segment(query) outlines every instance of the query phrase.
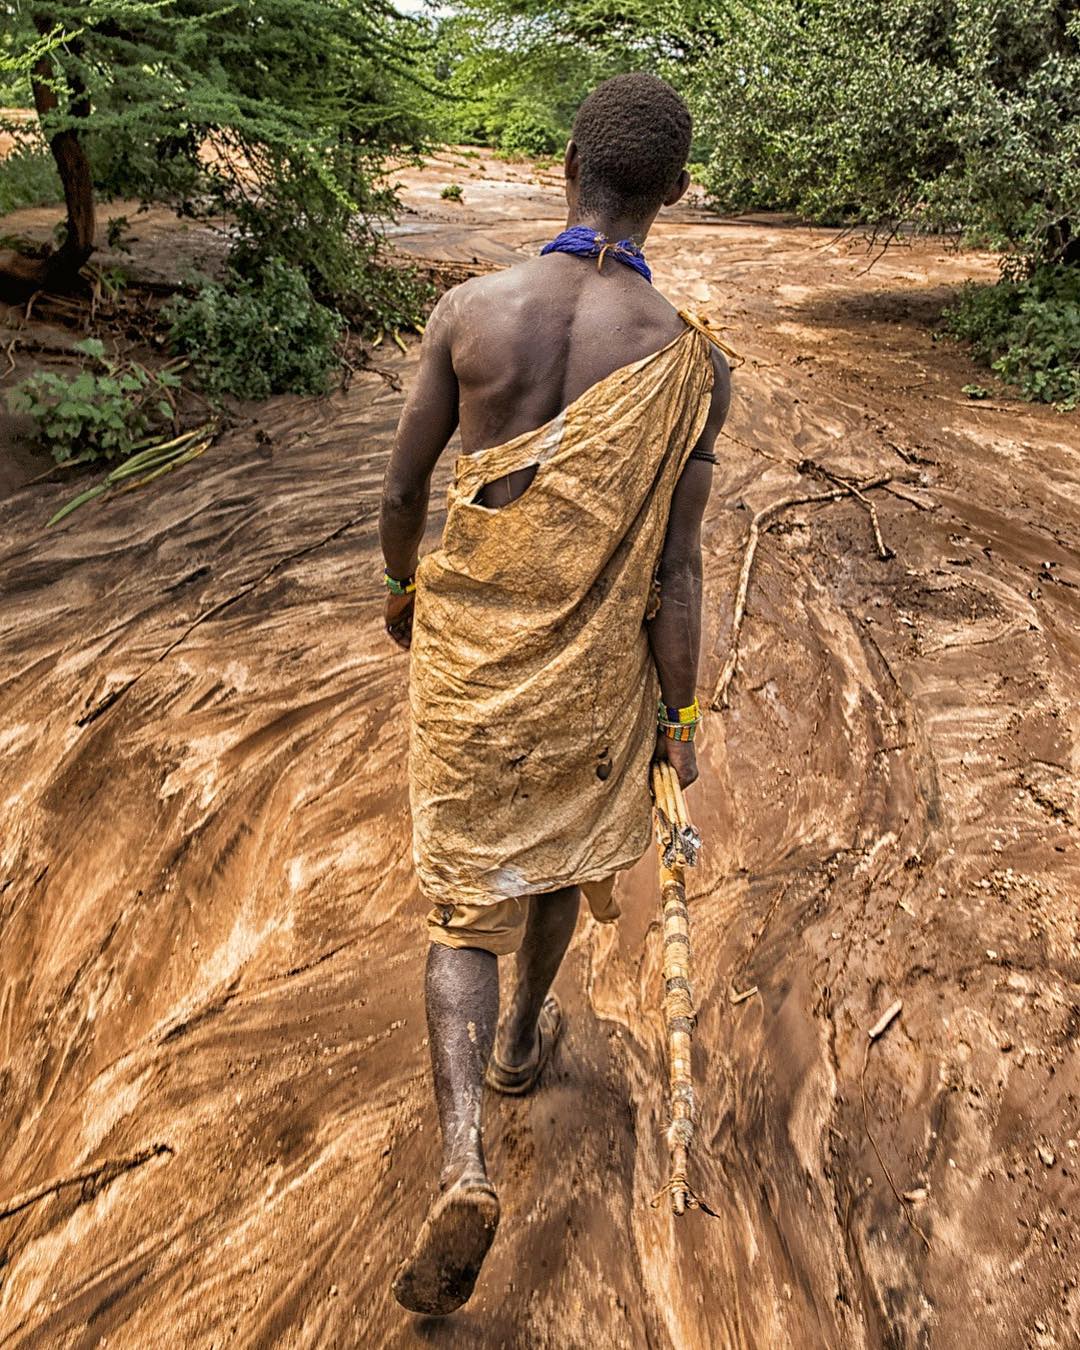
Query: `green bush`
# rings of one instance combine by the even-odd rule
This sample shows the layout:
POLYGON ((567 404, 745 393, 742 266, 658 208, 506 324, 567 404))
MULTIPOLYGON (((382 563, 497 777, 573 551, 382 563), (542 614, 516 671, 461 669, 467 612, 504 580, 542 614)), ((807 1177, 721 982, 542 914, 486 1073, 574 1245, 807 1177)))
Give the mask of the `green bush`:
POLYGON ((1080 7, 1060 0, 890 0, 724 0, 723 5, 685 6, 688 34, 698 33, 694 55, 677 76, 695 111, 695 134, 710 150, 706 189, 721 210, 786 209, 821 223, 863 222, 889 230, 901 221, 926 229, 962 233, 1033 264, 1059 260, 1075 226, 1080 189, 1077 129, 1080 118, 1080 7))
POLYGON ((511 110, 504 122, 499 137, 500 148, 510 154, 533 157, 553 154, 562 149, 566 140, 554 123, 527 106, 519 105, 511 110))
POLYGON ((464 192, 460 184, 455 183, 446 185, 442 189, 440 195, 442 199, 458 202, 463 201, 464 192))
POLYGON ((284 392, 308 394, 325 392, 337 360, 336 349, 344 326, 340 314, 316 301, 302 272, 279 258, 271 258, 259 272, 247 277, 232 275, 225 284, 205 282, 194 295, 177 297, 163 310, 173 350, 190 354, 197 379, 210 397, 218 401, 224 394, 253 400, 284 392))
POLYGON ((1028 400, 1050 402, 1068 411, 1080 405, 1080 268, 1048 265, 1035 269, 1028 277, 1005 277, 994 286, 966 285, 957 303, 945 312, 947 331, 971 344, 973 355, 1005 380, 1018 386, 1028 400))
POLYGON ((64 196, 62 187, 51 152, 37 148, 21 148, 0 162, 0 217, 21 207, 48 205, 63 201, 64 196))
POLYGON ((33 417, 38 441, 49 449, 57 462, 83 461, 127 455, 150 431, 173 420, 174 411, 169 392, 181 384, 177 376, 166 371, 153 374, 135 363, 107 359, 101 341, 88 339, 75 345, 72 350, 88 358, 88 366, 71 377, 52 371, 39 371, 12 389, 6 398, 11 412, 33 417))

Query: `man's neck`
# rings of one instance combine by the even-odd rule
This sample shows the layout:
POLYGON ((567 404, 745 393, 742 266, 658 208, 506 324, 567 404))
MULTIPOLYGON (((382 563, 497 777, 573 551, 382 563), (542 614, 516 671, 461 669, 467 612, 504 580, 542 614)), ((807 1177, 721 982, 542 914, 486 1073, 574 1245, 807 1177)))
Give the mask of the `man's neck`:
POLYGON ((624 215, 609 215, 605 213, 589 212, 579 212, 572 210, 568 213, 566 228, 583 227, 597 231, 613 242, 624 239, 631 239, 639 248, 643 246, 654 217, 643 219, 624 215))

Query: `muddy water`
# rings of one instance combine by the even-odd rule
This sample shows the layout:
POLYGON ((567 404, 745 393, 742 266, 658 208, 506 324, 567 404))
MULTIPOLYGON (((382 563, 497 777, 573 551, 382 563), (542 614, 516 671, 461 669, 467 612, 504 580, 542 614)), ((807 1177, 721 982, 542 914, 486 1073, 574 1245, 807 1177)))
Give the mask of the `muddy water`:
MULTIPOLYGON (((490 1155, 504 1205, 501 1232, 472 1303, 443 1324, 410 1320, 389 1297, 389 1276, 433 1189, 435 1133, 421 1000, 422 912, 410 871, 402 706, 407 664, 381 637, 375 514, 381 466, 415 353, 380 352, 382 367, 326 401, 277 400, 197 463, 145 492, 87 508, 47 535, 39 527, 70 489, 28 486, 1 505, 0 932, 0 1334, 9 1346, 248 1346, 1063 1347, 1077 1344, 1080 967, 1077 898, 1080 438, 1075 421, 996 395, 970 403, 959 390, 978 375, 929 326, 948 290, 991 263, 924 243, 869 262, 859 244, 773 222, 718 223, 684 208, 659 230, 650 254, 666 292, 711 314, 745 356, 707 523, 705 690, 725 658, 741 547, 752 512, 777 499, 825 489, 794 466, 807 457, 839 474, 894 475, 896 491, 873 494, 891 560, 877 558, 867 513, 856 501, 794 508, 761 540, 730 709, 709 721, 694 809, 708 848, 693 884, 701 1112, 693 1180, 719 1218, 650 1207, 664 1174, 659 938, 651 862, 628 877, 617 931, 583 920, 560 982, 569 1022, 543 1090, 531 1100, 489 1104, 490 1155), (868 1052, 867 1028, 899 997, 903 1013, 868 1052)), ((558 191, 521 170, 447 157, 403 178, 413 206, 401 239, 421 255, 500 264, 555 232, 558 191), (445 181, 464 184, 463 206, 439 202, 445 181)))

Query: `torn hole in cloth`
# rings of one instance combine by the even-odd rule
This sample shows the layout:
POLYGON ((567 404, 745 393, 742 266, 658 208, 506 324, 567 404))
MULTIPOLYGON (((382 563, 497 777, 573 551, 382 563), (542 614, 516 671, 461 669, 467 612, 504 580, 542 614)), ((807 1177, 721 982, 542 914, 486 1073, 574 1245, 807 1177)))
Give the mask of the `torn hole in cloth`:
POLYGON ((532 483, 539 469, 549 462, 561 449, 565 420, 565 409, 543 427, 539 437, 533 432, 523 434, 502 445, 459 456, 455 465, 455 483, 451 494, 467 504, 493 510, 500 509, 520 497, 532 483), (514 480, 508 497, 506 485, 508 479, 514 480))
POLYGON ((530 487, 540 466, 538 462, 534 462, 482 485, 472 499, 472 505, 479 506, 487 510, 498 511, 518 500, 530 487))

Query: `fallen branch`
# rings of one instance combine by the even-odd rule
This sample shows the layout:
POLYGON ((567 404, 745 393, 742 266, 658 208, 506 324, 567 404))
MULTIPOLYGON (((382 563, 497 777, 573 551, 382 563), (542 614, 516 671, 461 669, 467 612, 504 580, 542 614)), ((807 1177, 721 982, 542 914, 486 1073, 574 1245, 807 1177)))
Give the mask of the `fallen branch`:
POLYGON ((883 485, 884 490, 922 511, 931 512, 938 509, 938 503, 934 501, 926 501, 919 497, 913 490, 904 488, 900 483, 889 483, 883 485))
POLYGON ((117 1177, 163 1155, 173 1156, 174 1149, 169 1144, 157 1143, 127 1157, 103 1162, 61 1178, 45 1183, 12 1197, 0 1210, 0 1220, 11 1217, 41 1200, 72 1186, 90 1187, 93 1193, 117 1177))
POLYGON ((875 505, 854 482, 834 473, 810 459, 804 459, 797 465, 798 471, 818 474, 838 486, 847 489, 866 509, 870 518, 876 547, 879 557, 883 560, 888 560, 895 556, 893 551, 885 545, 882 535, 875 505))
MULTIPOLYGON (((736 595, 729 651, 712 696, 711 703, 712 710, 720 710, 728 706, 729 689, 737 667, 741 632, 745 614, 748 586, 753 562, 762 530, 769 527, 782 512, 795 506, 835 501, 853 494, 853 485, 845 485, 828 492, 795 496, 782 499, 763 508, 753 517, 748 532, 736 595)), ((858 486, 861 493, 884 485, 890 481, 891 475, 881 475, 858 486)))

